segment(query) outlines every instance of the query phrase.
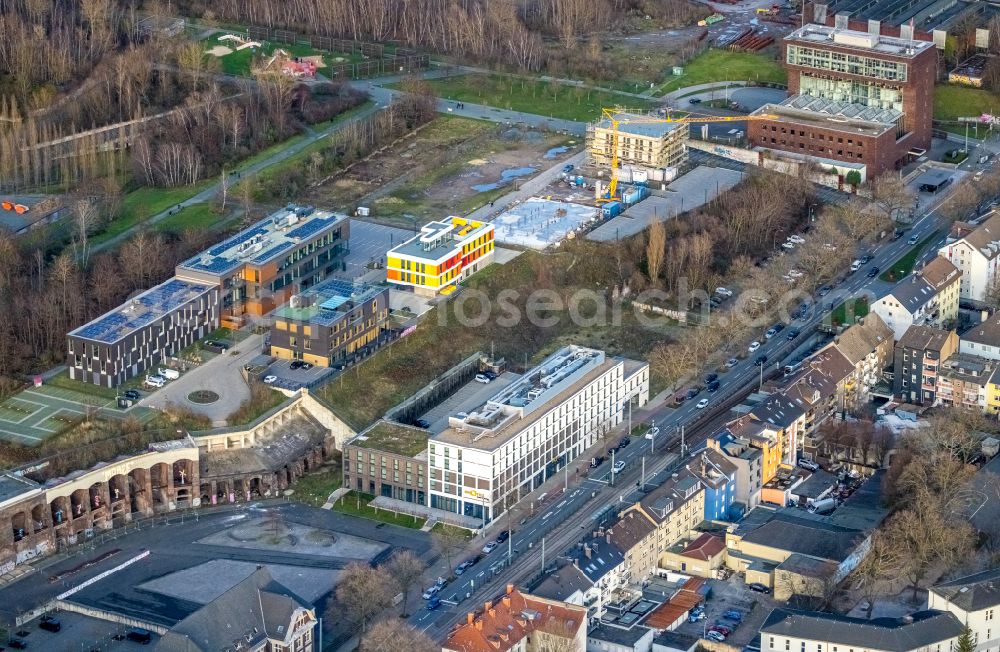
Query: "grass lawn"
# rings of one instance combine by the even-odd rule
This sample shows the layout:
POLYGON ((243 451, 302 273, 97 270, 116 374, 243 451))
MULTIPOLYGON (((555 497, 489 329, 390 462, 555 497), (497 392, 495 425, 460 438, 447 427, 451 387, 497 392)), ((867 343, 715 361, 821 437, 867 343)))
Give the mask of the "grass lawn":
POLYGON ((322 507, 331 493, 342 486, 342 472, 339 464, 333 464, 316 471, 307 473, 298 479, 294 486, 293 499, 314 507, 322 507))
POLYGON ((431 534, 435 533, 457 538, 460 538, 469 540, 473 537, 473 533, 471 531, 444 523, 438 522, 431 529, 431 534))
POLYGON ((59 374, 44 381, 44 385, 63 388, 109 400, 115 399, 118 392, 114 389, 74 380, 69 377, 67 370, 59 374))
POLYGON ((266 386, 252 387, 251 398, 242 403, 240 407, 227 417, 227 424, 231 426, 244 425, 251 423, 269 411, 277 407, 287 399, 285 395, 266 386))
POLYGON ((787 76, 784 70, 774 58, 768 55, 734 52, 723 50, 710 49, 685 64, 683 75, 671 79, 659 87, 654 94, 661 95, 685 87, 715 81, 754 81, 780 83, 787 83, 787 76))
MULTIPOLYGON (((235 51, 218 59, 222 72, 232 75, 243 76, 249 76, 251 69, 251 65, 255 54, 259 53, 262 57, 270 57, 276 49, 281 49, 294 56, 322 56, 327 65, 331 63, 355 63, 361 60, 360 55, 354 55, 343 53, 330 53, 315 49, 308 45, 300 44, 288 45, 270 42, 264 42, 261 48, 255 50, 251 48, 235 51), (333 61, 338 58, 344 61, 333 61)), ((218 45, 230 46, 222 42, 213 42, 211 46, 218 45)), ((320 74, 324 73, 325 68, 317 68, 320 74)), ((213 58, 213 55, 206 55, 213 58)))
POLYGON ((164 188, 142 187, 125 195, 122 201, 122 209, 120 217, 106 225, 104 231, 91 237, 91 243, 96 244, 117 236, 151 217, 178 204, 196 194, 212 183, 215 179, 209 179, 195 185, 176 188, 164 188))
POLYGON ((162 220, 154 226, 158 230, 174 233, 179 233, 189 229, 212 229, 222 226, 229 221, 227 218, 214 212, 211 205, 205 203, 201 203, 185 207, 179 212, 162 220))
MULTIPOLYGON (((976 117, 984 113, 995 114, 1000 111, 1000 95, 986 90, 956 85, 937 85, 934 91, 934 119, 941 121, 952 121, 953 124, 942 125, 942 129, 961 135, 966 134, 966 124, 957 122, 960 117, 976 117)), ((985 128, 981 129, 979 124, 971 123, 967 125, 969 138, 978 137, 982 131, 983 138, 988 133, 985 128)))
POLYGON ((382 509, 377 509, 368 504, 374 497, 367 494, 362 494, 352 491, 344 496, 333 505, 332 510, 338 512, 413 529, 420 529, 425 524, 425 519, 413 516, 400 514, 382 509))
POLYGON ((925 247, 941 235, 937 232, 934 232, 914 246, 888 269, 879 276, 880 280, 891 282, 896 282, 905 278, 910 274, 917 259, 925 247))
POLYGON ((869 306, 867 298, 862 297, 853 300, 853 308, 851 312, 851 319, 848 321, 848 306, 850 300, 844 302, 837 306, 832 312, 830 317, 833 324, 836 325, 853 324, 855 319, 866 316, 869 312, 869 306))
POLYGON ((444 99, 474 103, 557 118, 587 122, 599 118, 602 108, 626 105, 630 108, 645 111, 652 107, 650 102, 613 93, 501 75, 465 75, 443 79, 432 80, 428 82, 438 96, 444 99))

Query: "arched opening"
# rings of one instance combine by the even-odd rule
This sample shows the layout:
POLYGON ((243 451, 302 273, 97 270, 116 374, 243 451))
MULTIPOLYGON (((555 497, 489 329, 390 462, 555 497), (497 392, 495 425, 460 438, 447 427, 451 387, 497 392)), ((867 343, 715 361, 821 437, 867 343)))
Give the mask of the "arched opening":
POLYGON ((203 483, 200 487, 201 506, 206 506, 212 504, 211 499, 211 487, 210 483, 203 483))
POLYGON ((11 525, 13 532, 13 538, 15 542, 20 541, 28 535, 27 526, 27 520, 24 512, 16 512, 11 518, 11 525))
POLYGON ((303 468, 304 472, 308 472, 310 469, 310 454, 312 453, 307 453, 305 457, 303 459, 303 468))
POLYGON ((71 509, 71 518, 76 519, 86 515, 89 511, 89 492, 85 489, 78 489, 72 493, 70 497, 71 509))
POLYGON ((128 489, 127 493, 130 499, 130 510, 134 513, 145 513, 151 508, 150 497, 147 492, 147 484, 149 480, 149 473, 147 469, 143 468, 138 468, 131 471, 128 475, 128 489))
POLYGON ((261 479, 258 477, 253 477, 249 483, 249 487, 251 498, 259 498, 263 497, 261 479))
POLYGON ((104 486, 100 481, 91 485, 88 491, 90 510, 96 510, 106 506, 105 503, 105 498, 102 494, 102 490, 104 486))
POLYGON ((112 477, 109 483, 109 490, 111 505, 111 510, 113 514, 129 511, 129 480, 127 476, 118 474, 112 477))
POLYGON ((54 527, 57 527, 71 520, 72 516, 71 505, 68 497, 63 496, 57 498, 51 502, 51 516, 54 527))
POLYGON ((166 464, 162 463, 154 464, 149 471, 152 491, 152 505, 153 509, 162 509, 169 507, 170 497, 169 493, 171 476, 171 468, 166 464))
POLYGON ((43 503, 33 506, 31 515, 32 521, 33 532, 36 533, 46 529, 47 525, 46 520, 46 507, 43 503))
POLYGON ((179 507, 182 503, 186 506, 192 501, 192 484, 194 477, 191 460, 179 460, 173 464, 172 469, 175 501, 179 507))

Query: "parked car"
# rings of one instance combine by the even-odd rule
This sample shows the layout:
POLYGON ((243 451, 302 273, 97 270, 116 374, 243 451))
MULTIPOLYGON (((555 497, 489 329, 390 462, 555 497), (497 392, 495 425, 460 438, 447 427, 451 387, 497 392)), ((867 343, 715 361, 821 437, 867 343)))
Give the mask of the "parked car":
POLYGON ((717 287, 715 290, 715 294, 728 298, 733 297, 733 292, 725 287, 717 287))
POLYGON ((473 565, 470 560, 466 560, 457 565, 454 570, 455 575, 458 576, 462 575, 465 571, 473 565))
POLYGON ((778 331, 773 327, 767 330, 765 334, 765 339, 770 339, 778 333, 778 331))
POLYGON ((430 427, 430 422, 425 419, 421 418, 415 420, 415 424, 419 427, 425 429, 430 427))
POLYGON ((483 384, 487 384, 491 382, 490 378, 484 374, 479 373, 475 377, 475 381, 483 384))
POLYGON ((598 456, 591 459, 590 468, 596 468, 600 466, 606 459, 604 456, 598 456))
POLYGON ((223 341, 217 340, 206 340, 202 343, 204 347, 217 349, 223 352, 227 351, 229 347, 229 344, 223 341))
POLYGON ((298 370, 303 368, 306 363, 301 360, 292 360, 288 367, 292 370, 298 370))
POLYGON ((716 380, 706 386, 706 390, 708 393, 712 393, 717 392, 721 385, 720 381, 716 380))
POLYGON ((879 274, 880 270, 877 266, 874 266, 868 270, 867 277, 870 278, 874 278, 879 274))
POLYGON ((722 615, 722 618, 733 621, 737 622, 741 622, 744 616, 742 612, 738 610, 731 610, 733 609, 725 611, 722 615))
POLYGON ((427 601, 427 605, 426 606, 427 610, 432 611, 440 607, 441 601, 438 596, 435 595, 430 597, 427 601))
POLYGON ((820 466, 814 461, 803 458, 798 460, 798 466, 811 471, 816 471, 820 469, 820 466))
POLYGON ((304 371, 308 371, 308 370, 312 369, 313 365, 311 363, 305 362, 303 361, 300 366, 300 369, 304 371))
POLYGON ((564 173, 568 173, 573 171, 575 167, 573 164, 566 164, 562 169, 563 174, 564 173))
POLYGON ((718 642, 723 642, 727 639, 724 635, 716 631, 712 630, 705 633, 707 639, 718 642))
POLYGON ((764 585, 760 583, 755 582, 748 585, 748 588, 752 591, 764 594, 771 594, 771 589, 764 585))
POLYGON ((788 240, 797 244, 801 244, 805 243, 805 238, 796 234, 794 234, 790 236, 789 235, 788 240))
POLYGON ((709 398, 704 398, 696 404, 696 408, 699 409, 703 409, 708 406, 709 402, 709 398))
POLYGON ((688 618, 689 622, 694 623, 706 619, 706 616, 703 611, 692 611, 688 618))
POLYGON ((852 263, 850 269, 851 273, 858 271, 861 267, 863 263, 860 259, 855 259, 852 263))
POLYGON ((39 628, 51 632, 59 632, 61 629, 61 624, 59 620, 50 616, 45 616, 40 620, 39 628))
POLYGON ((139 391, 134 389, 131 389, 124 391, 122 396, 127 400, 136 401, 140 399, 141 395, 139 391))
POLYGON ((425 590, 422 595, 422 599, 429 600, 434 596, 440 591, 440 587, 434 585, 425 590))
POLYGON ((440 590, 444 588, 447 584, 447 580, 443 577, 439 577, 435 582, 434 586, 435 586, 440 590))
POLYGON ((509 530, 503 530, 498 533, 496 540, 498 544, 506 542, 510 535, 509 530))
POLYGON ((912 235, 907 241, 908 246, 909 245, 916 245, 919 241, 919 236, 917 235, 912 235))
POLYGON ((628 446, 631 442, 629 437, 625 436, 620 439, 617 446, 618 449, 622 449, 628 446))
POLYGON ((268 385, 272 384, 277 381, 277 376, 275 375, 268 375, 263 378, 263 383, 268 385))
POLYGON ((799 336, 800 332, 798 329, 790 329, 786 336, 786 339, 790 341, 793 340, 799 336))
POLYGON ((728 627, 717 623, 708 630, 718 632, 727 637, 732 634, 732 630, 728 627))
POLYGON ((499 375, 491 371, 484 371, 481 373, 491 380, 495 380, 498 376, 499 375))
POLYGON ((688 400, 695 398, 700 392, 701 391, 697 388, 692 388, 687 391, 686 396, 688 400))
POLYGON ((872 256, 868 254, 866 254, 862 256, 860 260, 863 265, 868 263, 872 260, 872 256))
POLYGON ((761 355, 756 358, 754 362, 755 367, 756 366, 762 366, 767 362, 768 358, 766 355, 761 355))
POLYGON ((166 368, 159 368, 158 375, 162 376, 168 380, 175 380, 179 378, 180 374, 177 370, 166 368))
POLYGON ((620 461, 616 461, 613 467, 613 472, 616 474, 620 473, 624 469, 625 465, 624 461, 618 460, 620 461))
POLYGON ((161 388, 165 386, 167 382, 162 376, 156 375, 148 375, 145 377, 144 384, 147 386, 157 388, 161 388))
POLYGON ((700 104, 703 101, 699 98, 695 97, 696 98, 692 98, 689 100, 689 104, 694 105, 700 104))
POLYGON ((820 287, 817 294, 821 297, 825 296, 831 292, 833 288, 829 285, 825 285, 820 287))
POLYGON ((748 352, 752 353, 756 351, 760 348, 761 345, 759 341, 752 341, 748 348, 748 352))
POLYGON ((15 649, 27 649, 27 642, 21 639, 11 638, 7 644, 10 648, 15 649))
POLYGON ((711 373, 706 375, 704 381, 706 384, 710 384, 718 380, 719 376, 717 373, 711 373))
POLYGON ((781 245, 784 249, 791 250, 795 248, 795 243, 788 241, 786 241, 781 245))
POLYGON ((737 358, 733 357, 727 360, 725 364, 726 367, 731 369, 732 368, 738 365, 739 361, 737 358))
POLYGON ((499 545, 494 541, 489 541, 482 549, 484 554, 488 554, 494 551, 499 545))

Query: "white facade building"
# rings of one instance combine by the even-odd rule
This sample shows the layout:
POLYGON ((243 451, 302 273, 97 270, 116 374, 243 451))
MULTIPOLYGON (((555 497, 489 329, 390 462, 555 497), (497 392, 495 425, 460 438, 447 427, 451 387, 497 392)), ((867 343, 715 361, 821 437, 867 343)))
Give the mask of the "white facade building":
POLYGON ((952 652, 955 643, 962 630, 962 623, 952 613, 937 611, 922 611, 903 618, 879 618, 871 620, 821 612, 773 609, 761 627, 761 652, 952 652))
MULTIPOLYGON (((1000 213, 993 215, 979 226, 939 249, 939 254, 953 263, 962 273, 960 288, 960 298, 978 301, 984 301, 991 284, 995 277, 1000 256, 1000 213)), ((961 228, 956 224, 954 228, 961 228)))
POLYGON ((942 583, 930 588, 928 595, 928 608, 948 611, 969 627, 978 652, 1000 649, 1000 569, 994 569, 942 583))
POLYGON ((649 400, 649 363, 606 357, 604 352, 577 346, 568 346, 553 354, 538 366, 472 411, 450 416, 448 428, 428 442, 428 483, 431 507, 488 521, 494 519, 600 440, 605 431, 618 425, 626 418, 629 405, 642 406, 649 400))

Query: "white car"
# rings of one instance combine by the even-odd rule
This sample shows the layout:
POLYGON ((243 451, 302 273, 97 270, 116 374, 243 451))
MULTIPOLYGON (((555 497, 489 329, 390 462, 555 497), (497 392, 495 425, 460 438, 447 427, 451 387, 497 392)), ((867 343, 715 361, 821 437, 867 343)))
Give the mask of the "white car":
POLYGON ((776 335, 778 331, 774 328, 772 327, 766 331, 765 336, 766 339, 770 339, 776 335))
POLYGON ((709 403, 709 399, 708 398, 704 398, 696 404, 696 408, 699 409, 703 409, 707 407, 709 403))
POLYGON ((616 474, 620 473, 624 469, 625 465, 624 461, 618 460, 620 461, 616 461, 613 467, 613 472, 616 474))
POLYGON ((859 270, 862 265, 861 261, 857 259, 852 262, 851 267, 851 272, 855 272, 859 270))
POLYGON ((272 384, 277 381, 277 376, 273 375, 268 375, 263 378, 263 383, 268 385, 272 384))
POLYGON ((796 244, 801 244, 805 243, 805 239, 801 236, 796 234, 796 235, 789 236, 788 240, 796 244))
POLYGON ((793 269, 788 272, 789 276, 796 279, 801 278, 805 275, 804 274, 803 272, 797 269, 793 269))
POLYGON ((483 384, 487 384, 491 382, 491 379, 487 376, 483 374, 476 374, 475 381, 483 384))
POLYGON ((795 243, 788 241, 787 241, 782 244, 782 247, 788 250, 791 250, 795 248, 795 243))
POLYGON ((180 374, 177 370, 164 368, 160 368, 158 371, 158 375, 168 380, 175 380, 179 378, 180 374))
POLYGON ((733 296, 733 292, 725 287, 719 287, 715 289, 714 293, 720 296, 728 298, 733 296))
POLYGON ((482 549, 483 553, 488 554, 497 548, 498 545, 496 541, 489 541, 482 549))
POLYGON ((705 636, 710 640, 718 642, 724 642, 726 639, 726 637, 718 631, 713 630, 706 632, 705 636))
POLYGON ((157 388, 161 388, 165 386, 167 382, 166 379, 161 376, 157 375, 146 375, 144 383, 147 386, 157 388))
POLYGON ((753 353, 757 351, 760 347, 761 345, 759 341, 754 341, 749 345, 748 350, 749 353, 753 353))
POLYGON ((820 469, 820 466, 814 461, 802 458, 798 460, 798 466, 806 469, 812 471, 816 471, 820 469))
POLYGON ((427 600, 434 596, 440 591, 440 586, 434 585, 423 592, 422 597, 423 599, 427 600))

